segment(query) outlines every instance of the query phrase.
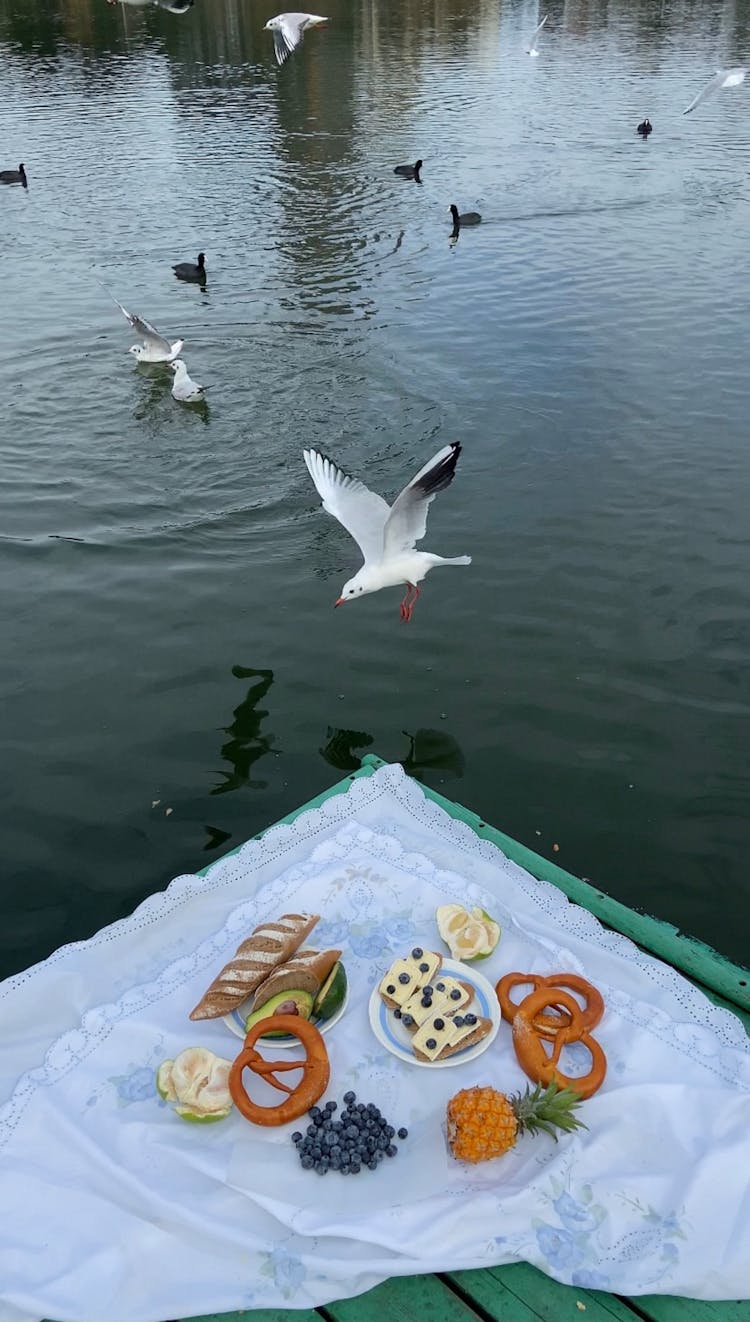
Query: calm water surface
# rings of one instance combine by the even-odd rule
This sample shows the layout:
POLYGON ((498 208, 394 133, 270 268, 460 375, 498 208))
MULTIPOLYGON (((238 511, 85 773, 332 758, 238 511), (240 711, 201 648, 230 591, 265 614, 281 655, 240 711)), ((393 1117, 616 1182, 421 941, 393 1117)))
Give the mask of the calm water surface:
POLYGON ((538 61, 523 52, 538 11, 528 0, 326 0, 330 19, 279 72, 264 25, 278 0, 200 0, 185 17, 108 7, 102 0, 0 0, 0 168, 26 163, 30 187, 0 189, 3 236, 0 533, 3 878, 0 971, 9 973, 119 917, 178 872, 198 868, 336 780, 368 748, 397 761, 576 873, 747 960, 750 902, 748 875, 750 594, 747 257, 750 216, 750 89, 722 93, 685 119, 680 112, 718 65, 748 57, 750 3, 552 2, 538 61), (456 482, 431 510, 429 548, 474 556, 473 567, 432 574, 409 628, 400 624, 395 590, 333 612, 331 604, 358 562, 350 539, 321 511, 300 455, 312 443, 391 497, 436 448, 458 438, 465 444, 456 482), (138 366, 126 351, 133 337, 97 281, 168 333, 184 335, 190 372, 212 388, 202 412, 175 405, 167 371, 138 366), (178 284, 170 266, 206 250, 207 289, 178 284), (452 201, 486 219, 449 245, 452 201), (394 178, 394 164, 425 158, 422 186, 394 178), (645 113, 656 127, 647 143, 634 133, 645 113))

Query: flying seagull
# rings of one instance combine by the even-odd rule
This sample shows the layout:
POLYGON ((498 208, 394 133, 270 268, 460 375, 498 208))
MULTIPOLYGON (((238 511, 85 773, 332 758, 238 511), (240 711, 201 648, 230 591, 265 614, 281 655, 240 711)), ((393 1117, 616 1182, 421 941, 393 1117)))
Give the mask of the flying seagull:
POLYGON ((688 106, 684 109, 683 114, 689 113, 693 110, 702 102, 718 90, 737 86, 744 82, 748 71, 748 67, 735 67, 730 69, 720 69, 688 106))
POLYGON ((403 490, 392 506, 358 480, 347 476, 329 459, 312 448, 303 452, 306 465, 323 503, 323 508, 343 525, 357 543, 365 561, 355 576, 345 583, 334 606, 339 606, 360 596, 386 587, 406 584, 407 590, 400 606, 401 619, 408 623, 421 590, 418 585, 435 565, 470 565, 471 556, 448 558, 415 549, 415 544, 425 536, 428 508, 435 496, 452 482, 462 446, 457 441, 440 449, 403 490))
POLYGON ((146 320, 128 311, 111 293, 111 298, 134 331, 142 337, 143 343, 131 345, 130 351, 139 362, 154 363, 170 363, 176 359, 183 348, 184 340, 179 339, 171 343, 153 326, 146 320))
POLYGON ((301 12, 287 12, 270 19, 265 25, 265 30, 270 30, 273 34, 274 46, 277 61, 280 67, 300 44, 307 28, 325 23, 329 21, 327 17, 301 12))
POLYGON ((545 15, 531 37, 527 52, 531 57, 538 57, 539 53, 538 46, 538 40, 542 30, 548 20, 548 15, 545 15))
POLYGON ((174 374, 174 380, 171 393, 176 400, 185 403, 196 403, 204 400, 206 387, 199 384, 190 378, 185 362, 179 358, 169 364, 174 374))

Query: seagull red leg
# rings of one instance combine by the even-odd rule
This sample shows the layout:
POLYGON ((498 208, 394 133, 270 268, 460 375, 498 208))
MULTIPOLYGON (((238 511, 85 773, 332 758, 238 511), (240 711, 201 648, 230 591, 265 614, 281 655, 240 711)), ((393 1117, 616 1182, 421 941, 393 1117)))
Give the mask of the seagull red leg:
POLYGON ((400 610, 401 617, 404 622, 410 622, 415 604, 421 594, 421 588, 408 582, 407 587, 407 591, 401 603, 400 610))

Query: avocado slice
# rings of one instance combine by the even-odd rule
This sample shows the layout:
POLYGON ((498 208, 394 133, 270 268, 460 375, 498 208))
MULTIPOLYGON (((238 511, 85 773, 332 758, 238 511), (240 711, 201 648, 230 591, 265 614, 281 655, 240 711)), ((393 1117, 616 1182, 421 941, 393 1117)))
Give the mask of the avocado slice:
POLYGON ((347 988, 347 976, 343 965, 339 960, 335 965, 317 993, 313 1005, 312 1014, 314 1019, 326 1021, 331 1018, 340 1008, 346 996, 347 988))
MULTIPOLYGON (((245 1023, 246 1032, 262 1019, 269 1018, 278 1013, 296 1013, 305 1019, 310 1019, 313 1006, 313 996, 305 990, 291 990, 278 993, 263 1005, 248 1016, 245 1023), (297 1007, 292 1010, 291 1006, 297 1007)), ((283 1031, 274 1031, 269 1025, 269 1029, 261 1034, 262 1038, 286 1036, 283 1031)))

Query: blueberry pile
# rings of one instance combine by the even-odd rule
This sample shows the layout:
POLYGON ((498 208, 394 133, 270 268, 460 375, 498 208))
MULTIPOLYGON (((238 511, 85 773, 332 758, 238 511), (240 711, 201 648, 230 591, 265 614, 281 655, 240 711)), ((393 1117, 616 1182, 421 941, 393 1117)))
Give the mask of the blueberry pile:
POLYGON ((296 1131, 290 1136, 296 1147, 302 1167, 322 1175, 331 1170, 346 1174, 359 1174, 363 1169, 376 1170, 383 1157, 394 1157, 399 1149, 393 1140, 396 1136, 403 1141, 408 1135, 407 1129, 402 1127, 396 1132, 374 1104, 358 1102, 354 1091, 348 1091, 343 1098, 344 1108, 336 1120, 335 1115, 339 1105, 334 1101, 327 1101, 322 1109, 314 1105, 308 1112, 310 1123, 304 1132, 296 1131))

